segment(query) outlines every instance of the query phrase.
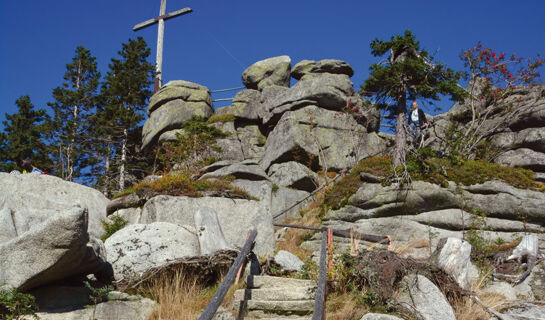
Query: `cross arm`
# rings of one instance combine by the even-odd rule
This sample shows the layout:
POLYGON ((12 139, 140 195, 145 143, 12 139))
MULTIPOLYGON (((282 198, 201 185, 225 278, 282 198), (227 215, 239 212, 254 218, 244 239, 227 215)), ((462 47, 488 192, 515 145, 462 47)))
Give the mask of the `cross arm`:
POLYGON ((185 14, 192 12, 191 8, 187 7, 173 12, 168 13, 164 15, 142 22, 138 24, 133 27, 133 31, 137 31, 144 28, 154 24, 156 23, 160 20, 166 20, 185 14))

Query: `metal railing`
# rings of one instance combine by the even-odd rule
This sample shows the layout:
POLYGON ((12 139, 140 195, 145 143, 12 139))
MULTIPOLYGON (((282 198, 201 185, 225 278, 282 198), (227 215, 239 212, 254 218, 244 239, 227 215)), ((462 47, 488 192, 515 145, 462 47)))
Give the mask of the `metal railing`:
POLYGON ((249 235, 245 243, 235 261, 229 270, 225 278, 207 306, 206 308, 198 319, 199 320, 211 320, 214 316, 217 310, 223 301, 227 292, 235 280, 235 279, 240 268, 241 268, 253 246, 254 241, 257 235, 257 230, 252 230, 249 235))

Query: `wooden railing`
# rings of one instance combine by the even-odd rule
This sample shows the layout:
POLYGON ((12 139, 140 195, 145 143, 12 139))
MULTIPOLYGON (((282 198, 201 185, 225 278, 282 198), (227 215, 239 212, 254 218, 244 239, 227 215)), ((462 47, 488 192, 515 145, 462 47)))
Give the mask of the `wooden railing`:
POLYGON ((245 261, 247 256, 251 250, 255 239, 257 235, 257 230, 252 230, 249 235, 244 245, 232 266, 230 268, 225 278, 221 284, 217 291, 201 315, 197 320, 211 320, 215 314, 217 310, 223 301, 227 292, 235 280, 236 277, 239 270, 242 266, 245 261))

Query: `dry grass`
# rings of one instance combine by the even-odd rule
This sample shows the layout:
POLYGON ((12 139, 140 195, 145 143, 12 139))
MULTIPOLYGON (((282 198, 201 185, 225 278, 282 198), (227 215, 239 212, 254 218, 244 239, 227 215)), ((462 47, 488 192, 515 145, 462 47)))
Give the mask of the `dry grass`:
MULTIPOLYGON (((469 297, 468 297, 461 301, 457 301, 453 306, 457 320, 488 320, 492 315, 476 302, 469 297)), ((496 293, 483 292, 482 289, 486 283, 486 279, 489 278, 490 274, 482 274, 479 279, 473 282, 470 289, 471 291, 475 292, 483 304, 490 308, 495 309, 505 303, 507 300, 503 295, 496 293)))
POLYGON ((369 312, 369 308, 365 306, 358 302, 355 296, 347 292, 343 293, 333 293, 328 295, 326 305, 326 320, 348 320, 355 319, 359 320, 365 314, 369 312))
POLYGON ((401 245, 396 245, 394 242, 392 250, 393 251, 400 256, 410 251, 415 248, 426 248, 430 246, 430 242, 428 240, 422 239, 416 239, 401 245))
MULTIPOLYGON (((171 274, 163 274, 152 280, 147 284, 137 289, 140 294, 147 296, 160 303, 149 318, 151 320, 193 320, 198 318, 217 290, 222 279, 214 287, 206 287, 200 284, 198 280, 198 275, 190 274, 180 269, 171 274)), ((225 308, 229 309, 232 304, 234 296, 234 291, 244 287, 244 283, 239 281, 239 284, 232 286, 228 292, 222 304, 225 308)))
MULTIPOLYGON (((309 258, 312 252, 304 249, 300 247, 301 243, 312 236, 316 231, 292 228, 289 228, 281 240, 277 241, 276 246, 276 251, 283 250, 288 251, 294 254, 304 261, 309 258)), ((319 207, 323 201, 324 196, 323 192, 318 192, 316 195, 316 199, 305 209, 301 210, 303 217, 289 220, 285 223, 297 223, 298 225, 311 226, 320 226, 321 222, 319 217, 320 213, 320 209, 319 207)))

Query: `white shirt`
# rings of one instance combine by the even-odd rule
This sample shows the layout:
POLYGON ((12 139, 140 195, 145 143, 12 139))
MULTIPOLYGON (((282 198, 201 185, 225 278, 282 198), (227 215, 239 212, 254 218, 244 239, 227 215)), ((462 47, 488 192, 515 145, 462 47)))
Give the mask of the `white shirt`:
POLYGON ((416 109, 411 112, 411 118, 412 122, 417 123, 417 125, 419 121, 418 110, 418 109, 416 109))

